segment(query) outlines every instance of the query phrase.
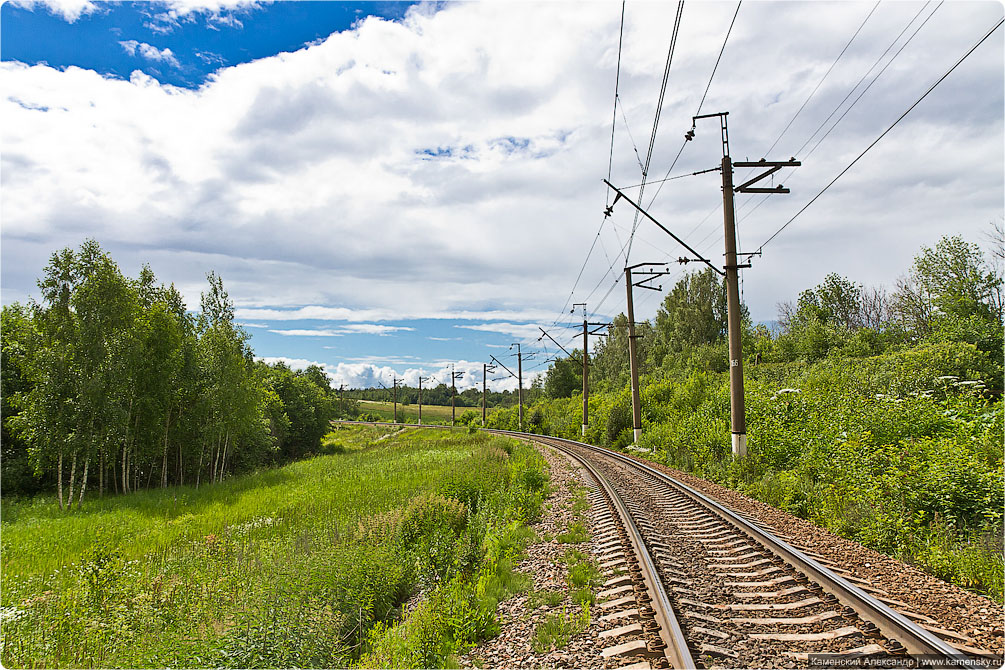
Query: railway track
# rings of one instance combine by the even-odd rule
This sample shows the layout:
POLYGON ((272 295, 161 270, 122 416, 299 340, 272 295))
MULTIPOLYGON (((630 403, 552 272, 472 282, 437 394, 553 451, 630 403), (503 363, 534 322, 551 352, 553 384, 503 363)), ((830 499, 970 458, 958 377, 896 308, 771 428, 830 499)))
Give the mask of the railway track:
POLYGON ((605 632, 604 658, 625 660, 627 667, 721 668, 814 666, 821 667, 971 667, 991 653, 967 645, 967 636, 941 628, 935 620, 909 610, 908 606, 767 526, 735 512, 644 462, 600 447, 559 438, 500 430, 485 431, 536 442, 558 449, 579 463, 597 484, 590 494, 606 582, 599 596, 602 620, 624 623, 605 632))

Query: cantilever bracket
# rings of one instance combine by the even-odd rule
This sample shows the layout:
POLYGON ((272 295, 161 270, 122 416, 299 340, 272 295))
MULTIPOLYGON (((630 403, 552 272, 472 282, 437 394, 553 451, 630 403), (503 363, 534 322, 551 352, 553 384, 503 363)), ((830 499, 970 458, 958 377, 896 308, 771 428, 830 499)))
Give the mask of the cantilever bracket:
POLYGON ((751 185, 765 178, 784 167, 796 167, 801 165, 801 162, 792 158, 787 161, 766 161, 764 158, 759 161, 740 161, 733 163, 733 167, 756 167, 769 168, 761 174, 734 188, 734 191, 740 193, 790 193, 789 189, 785 188, 781 185, 772 188, 758 187, 752 187, 751 185))

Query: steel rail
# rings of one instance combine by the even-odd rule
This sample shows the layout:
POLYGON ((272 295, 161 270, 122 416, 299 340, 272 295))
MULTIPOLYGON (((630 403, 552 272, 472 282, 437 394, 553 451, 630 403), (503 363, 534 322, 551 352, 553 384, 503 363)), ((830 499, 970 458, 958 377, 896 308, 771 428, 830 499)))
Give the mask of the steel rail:
POLYGON ((680 481, 638 460, 602 447, 567 439, 545 436, 552 440, 558 439, 627 464, 645 472, 672 486, 776 555, 817 583, 864 619, 874 624, 887 637, 902 644, 910 655, 924 657, 925 662, 941 667, 969 667, 968 657, 930 632, 922 628, 909 619, 782 540, 767 532, 715 501, 680 481))
MULTIPOLYGON (((551 441, 572 445, 610 458, 643 471, 672 486, 706 509, 734 527, 817 583, 844 605, 851 608, 865 620, 871 622, 888 638, 903 645, 909 655, 922 658, 924 664, 936 667, 971 667, 969 657, 931 633, 795 548, 733 512, 721 504, 665 473, 635 459, 603 447, 564 438, 498 429, 479 429, 485 432, 538 441, 547 444, 551 441)), ((387 424, 399 426, 408 424, 387 424)))
POLYGON ((543 442, 560 450, 580 463, 598 482, 615 507, 626 528, 628 537, 639 564, 645 585, 652 597, 655 613, 653 618, 659 626, 659 634, 665 645, 664 654, 672 667, 677 669, 697 667, 689 649, 686 638, 652 558, 645 544, 643 535, 636 525, 627 507, 608 479, 583 457, 573 452, 563 445, 560 440, 546 442, 539 437, 533 438, 522 437, 523 439, 543 442))

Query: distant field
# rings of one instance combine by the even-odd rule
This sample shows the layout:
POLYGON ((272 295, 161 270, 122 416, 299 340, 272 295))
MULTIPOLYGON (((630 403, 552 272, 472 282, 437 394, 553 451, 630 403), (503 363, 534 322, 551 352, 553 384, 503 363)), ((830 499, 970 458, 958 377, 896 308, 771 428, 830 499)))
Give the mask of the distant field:
MULTIPOLYGON (((394 406, 392 402, 387 402, 360 400, 360 412, 371 412, 389 420, 393 419, 394 406)), ((451 417, 451 406, 428 405, 424 403, 422 407, 422 413, 423 421, 449 421, 451 417)), ((398 418, 403 418, 406 423, 416 423, 418 419, 418 404, 404 405, 398 402, 398 418)), ((473 409, 480 414, 480 407, 474 408, 458 406, 455 414, 459 418, 464 411, 473 409)))

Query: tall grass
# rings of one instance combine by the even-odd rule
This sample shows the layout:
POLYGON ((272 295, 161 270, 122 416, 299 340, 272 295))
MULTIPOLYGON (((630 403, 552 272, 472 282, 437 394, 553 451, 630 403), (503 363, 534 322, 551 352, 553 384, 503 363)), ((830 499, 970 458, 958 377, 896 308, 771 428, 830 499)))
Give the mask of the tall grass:
POLYGON ((492 512, 505 514, 505 523, 518 525, 539 506, 539 496, 510 482, 522 481, 522 472, 541 468, 541 463, 518 453, 511 440, 457 432, 408 430, 378 441, 388 431, 361 426, 329 438, 341 452, 207 486, 151 491, 93 501, 81 511, 63 515, 47 500, 4 502, 2 534, 2 661, 6 667, 327 667, 348 665, 366 651, 375 622, 395 620, 401 604, 418 589, 429 592, 476 569, 486 551, 486 530, 496 524, 492 512))

